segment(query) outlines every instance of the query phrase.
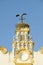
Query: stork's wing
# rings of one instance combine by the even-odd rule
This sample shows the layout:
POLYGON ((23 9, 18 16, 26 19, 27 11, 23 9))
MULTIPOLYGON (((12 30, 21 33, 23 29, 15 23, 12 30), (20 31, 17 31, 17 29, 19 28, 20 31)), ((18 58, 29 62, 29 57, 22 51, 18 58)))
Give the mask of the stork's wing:
POLYGON ((24 15, 28 15, 25 13, 21 14, 24 15))
POLYGON ((16 17, 20 16, 21 15, 17 14, 16 17))

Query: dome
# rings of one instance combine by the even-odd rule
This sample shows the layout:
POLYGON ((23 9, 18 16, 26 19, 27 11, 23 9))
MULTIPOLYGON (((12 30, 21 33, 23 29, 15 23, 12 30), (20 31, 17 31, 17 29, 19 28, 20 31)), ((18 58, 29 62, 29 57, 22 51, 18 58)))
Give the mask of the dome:
POLYGON ((43 54, 43 45, 39 50, 40 53, 43 54))
POLYGON ((17 23, 16 26, 16 28, 23 28, 28 27, 29 29, 29 25, 25 23, 17 23))
POLYGON ((4 47, 0 47, 0 51, 4 54, 8 53, 7 52, 7 49, 4 47))

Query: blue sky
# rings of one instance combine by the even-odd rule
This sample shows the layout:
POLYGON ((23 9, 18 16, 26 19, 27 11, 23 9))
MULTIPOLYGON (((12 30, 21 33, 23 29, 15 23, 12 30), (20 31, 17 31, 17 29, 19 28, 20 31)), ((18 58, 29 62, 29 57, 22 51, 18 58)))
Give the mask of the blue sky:
POLYGON ((23 13, 27 13, 26 17, 25 15, 26 20, 25 18, 26 24, 27 22, 30 26, 30 33, 32 36, 34 43, 34 50, 37 51, 42 45, 43 47, 43 0, 0 0, 0 46, 2 46, 6 47, 8 51, 11 51, 12 46, 11 45, 13 37, 15 34, 15 26, 18 21, 19 21, 17 17, 16 19, 16 14, 18 14, 19 12, 19 14, 23 13))

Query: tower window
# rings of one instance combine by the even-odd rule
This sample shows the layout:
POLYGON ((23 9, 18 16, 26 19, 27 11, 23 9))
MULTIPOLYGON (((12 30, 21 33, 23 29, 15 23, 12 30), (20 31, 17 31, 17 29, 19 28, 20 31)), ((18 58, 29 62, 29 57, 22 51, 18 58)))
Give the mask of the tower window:
POLYGON ((25 36, 24 35, 20 35, 20 41, 25 40, 25 36))

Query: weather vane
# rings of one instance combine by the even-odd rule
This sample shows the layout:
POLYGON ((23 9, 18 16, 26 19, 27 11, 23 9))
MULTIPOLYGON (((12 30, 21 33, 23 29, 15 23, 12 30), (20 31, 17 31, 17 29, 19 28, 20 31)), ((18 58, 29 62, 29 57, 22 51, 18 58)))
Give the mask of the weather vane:
POLYGON ((23 16, 28 14, 24 13, 22 14, 17 14, 16 17, 20 16, 20 19, 23 24, 24 17, 23 19, 23 16))

